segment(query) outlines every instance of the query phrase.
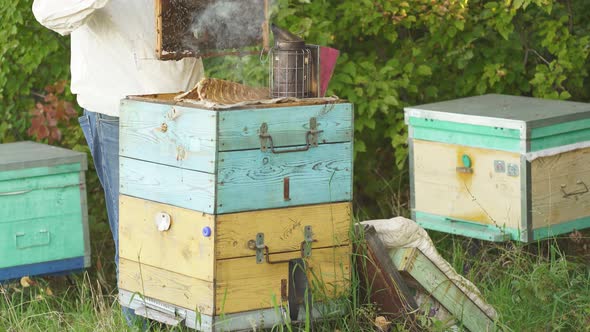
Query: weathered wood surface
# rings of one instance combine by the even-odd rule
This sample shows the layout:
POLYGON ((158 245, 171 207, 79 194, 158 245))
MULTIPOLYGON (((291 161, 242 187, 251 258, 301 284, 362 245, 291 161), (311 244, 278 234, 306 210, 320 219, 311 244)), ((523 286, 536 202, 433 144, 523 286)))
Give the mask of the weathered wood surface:
POLYGON ((352 200, 352 152, 350 143, 323 145, 305 152, 273 155, 254 150, 219 153, 220 162, 217 186, 217 209, 213 206, 215 185, 214 174, 198 172, 122 157, 120 159, 120 192, 126 195, 138 197, 212 214, 217 213, 224 213, 322 203, 348 201, 352 200), (290 200, 284 200, 284 180, 287 176, 290 180, 290 200))
MULTIPOLYGON (((0 222, 0 268, 58 260, 75 257, 84 256, 84 242, 82 220, 78 196, 77 211, 58 215, 49 216, 11 222, 0 222)), ((35 208, 29 205, 28 209, 35 208)))
POLYGON ((206 173, 182 169, 174 167, 122 157, 120 159, 120 193, 125 195, 144 198, 150 200, 212 214, 214 213, 214 201, 215 179, 213 174, 206 173))
POLYGON ((262 153, 258 150, 250 150, 218 153, 220 161, 217 182, 217 213, 229 213, 233 212, 332 202, 348 201, 352 200, 352 143, 340 143, 338 144, 325 144, 307 151, 281 154, 262 153), (285 200, 285 191, 284 184, 285 178, 289 178, 289 200, 285 200))
MULTIPOLYGON (((532 224, 534 229, 558 224, 590 216, 590 194, 587 190, 590 185, 590 148, 586 148, 552 156, 539 158, 531 162, 532 204, 532 224)), ((590 227, 590 223, 585 226, 590 227)))
POLYGON ((257 233, 264 233, 265 243, 269 248, 271 253, 278 253, 290 251, 299 251, 304 240, 304 226, 312 226, 313 239, 318 241, 313 243, 312 248, 331 247, 349 244, 349 230, 351 223, 351 203, 338 203, 289 208, 265 210, 221 215, 217 216, 216 226, 217 230, 216 247, 216 258, 220 259, 251 256, 255 256, 255 251, 248 247, 248 241, 255 240, 257 233))
POLYGON ((119 249, 120 257, 134 261, 139 261, 144 264, 178 273, 195 278, 212 282, 214 278, 214 241, 215 235, 214 216, 159 203, 121 195, 120 199, 119 234, 119 249), (171 225, 169 230, 160 232, 155 224, 155 216, 161 213, 167 213, 171 218, 171 225), (203 234, 204 227, 210 227, 211 235, 207 238, 203 234))
POLYGON ((494 225, 501 227, 505 226, 517 229, 521 228, 521 177, 523 173, 520 164, 520 154, 514 153, 476 148, 418 140, 414 140, 414 168, 413 173, 415 193, 415 210, 445 217, 494 225), (495 173, 494 166, 494 160, 503 160, 507 167, 509 163, 519 166, 519 176, 515 177, 509 176, 505 173, 495 173), (468 155, 472 162, 473 173, 469 174, 457 172, 456 167, 463 167, 462 160, 462 155, 468 155))
POLYGON ((4 223, 31 219, 69 214, 81 213, 81 209, 80 182, 79 173, 73 173, 43 177, 12 180, 4 182, 0 181, 0 225, 4 223))
MULTIPOLYGON (((220 260, 216 262, 216 315, 227 314, 257 309, 270 308, 281 303, 282 295, 289 295, 281 292, 281 280, 289 280, 289 263, 273 264, 257 264, 254 256, 241 258, 220 260)), ((338 247, 312 250, 312 254, 308 261, 310 271, 307 276, 311 283, 324 285, 326 289, 316 290, 316 299, 326 296, 331 298, 347 292, 350 280, 350 246, 338 247)), ((275 261, 300 258, 300 252, 270 254, 271 261, 275 261)))
POLYGON ((406 283, 392 262, 387 250, 377 235, 374 227, 364 228, 358 225, 357 232, 364 232, 365 243, 356 246, 355 251, 358 258, 356 258, 356 267, 360 282, 360 290, 366 298, 370 299, 371 303, 377 304, 380 308, 379 313, 387 316, 391 318, 402 318, 410 323, 409 327, 413 327, 415 317, 413 314, 418 307, 406 283))
POLYGON ((216 112, 201 109, 129 100, 123 100, 121 105, 120 132, 120 156, 128 157, 193 170, 214 173, 215 169, 217 116, 216 112))
POLYGON ((471 331, 495 331, 496 327, 493 318, 487 316, 485 312, 481 309, 451 280, 432 262, 417 249, 413 248, 401 248, 392 250, 388 253, 395 266, 401 271, 405 272, 447 309, 452 314, 459 320, 461 320, 463 325, 471 331))
POLYGON ((34 168, 50 168, 54 166, 68 164, 79 164, 78 171, 87 169, 87 158, 85 153, 70 150, 58 147, 32 142, 17 142, 10 143, 0 144, 0 176, 4 176, 3 179, 6 179, 6 175, 2 175, 5 171, 12 170, 24 170, 34 168))
POLYGON ((176 273, 143 264, 139 262, 121 258, 119 262, 119 288, 125 290, 173 304, 181 307, 208 315, 213 315, 214 295, 213 283, 176 273))
POLYGON ((260 149, 260 128, 263 122, 268 124, 268 132, 272 137, 275 146, 293 146, 306 144, 306 134, 310 129, 310 118, 316 117, 318 126, 317 130, 322 130, 318 137, 319 144, 327 143, 350 142, 352 138, 352 104, 334 104, 307 106, 281 107, 264 109, 234 110, 220 111, 219 128, 219 151, 225 151, 251 149, 260 149))

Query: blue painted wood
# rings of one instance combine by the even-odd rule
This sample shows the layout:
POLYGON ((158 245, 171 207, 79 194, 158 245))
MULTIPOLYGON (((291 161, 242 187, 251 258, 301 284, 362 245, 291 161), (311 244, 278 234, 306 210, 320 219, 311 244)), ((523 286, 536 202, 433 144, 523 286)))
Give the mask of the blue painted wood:
POLYGON ((217 112, 207 110, 134 100, 124 100, 121 105, 120 114, 120 155, 167 165, 213 173, 215 165, 217 112))
POLYGON ((353 130, 352 125, 353 112, 352 105, 347 103, 289 107, 278 107, 258 109, 220 111, 219 128, 219 151, 225 151, 251 149, 260 149, 259 129, 264 122, 268 124, 268 133, 272 136, 275 146, 285 146, 304 145, 306 141, 306 134, 309 129, 310 118, 315 117, 317 121, 318 130, 322 130, 318 138, 319 144, 326 143, 351 142, 353 130))
POLYGON ((331 202, 348 201, 352 199, 352 143, 339 143, 337 144, 324 144, 304 152, 295 152, 280 154, 264 153, 259 150, 250 150, 219 153, 219 172, 217 182, 217 213, 227 213, 251 210, 266 209, 331 202), (289 177, 289 200, 285 200, 284 193, 284 180, 289 177))
POLYGON ((49 275, 57 275, 72 272, 76 272, 85 268, 84 261, 84 256, 80 256, 66 259, 18 266, 0 269, 0 281, 6 281, 23 277, 24 276, 49 275))
POLYGON ((204 212, 213 214, 215 205, 214 201, 215 181, 215 176, 212 174, 190 170, 123 157, 120 157, 120 193, 122 194, 204 212))
POLYGON ((352 143, 339 143, 322 145, 304 152, 297 152, 281 154, 264 153, 259 150, 251 150, 224 152, 219 153, 219 167, 217 183, 213 174, 194 171, 122 157, 120 161, 120 190, 121 194, 137 197, 212 214, 225 213, 331 202, 348 201, 352 199, 352 143), (290 200, 284 200, 284 177, 289 177, 290 200), (215 192, 217 192, 217 203, 215 203, 215 192))

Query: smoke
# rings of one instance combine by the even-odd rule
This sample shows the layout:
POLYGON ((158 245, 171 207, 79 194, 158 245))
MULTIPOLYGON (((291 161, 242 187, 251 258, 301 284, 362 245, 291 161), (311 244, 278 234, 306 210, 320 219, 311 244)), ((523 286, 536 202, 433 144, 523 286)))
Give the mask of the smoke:
POLYGON ((220 50, 234 48, 238 48, 260 44, 263 31, 262 25, 265 20, 264 5, 264 0, 213 0, 204 9, 193 12, 191 22, 189 29, 191 42, 190 47, 203 53, 204 50, 220 50))

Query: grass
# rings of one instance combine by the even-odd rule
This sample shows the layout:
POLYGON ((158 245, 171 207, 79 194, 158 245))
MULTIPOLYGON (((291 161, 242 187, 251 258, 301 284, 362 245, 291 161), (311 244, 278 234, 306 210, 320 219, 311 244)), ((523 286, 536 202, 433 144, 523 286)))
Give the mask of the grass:
MULTIPOLYGON (((455 270, 474 282, 488 302, 495 307, 499 315, 498 327, 505 331, 590 331, 590 232, 585 232, 575 236, 551 239, 528 245, 510 242, 504 244, 480 243, 465 238, 438 233, 430 233, 441 254, 454 266, 455 270)), ((105 216, 91 215, 91 232, 93 236, 93 263, 91 268, 82 273, 58 277, 33 278, 35 284, 24 288, 18 281, 0 286, 0 332, 59 331, 138 331, 140 326, 128 327, 116 298, 116 284, 113 247, 105 216)), ((328 319, 313 323, 313 331, 365 331, 376 330, 373 322, 380 313, 377 307, 368 303, 359 291, 361 287, 358 276, 353 269, 351 292, 337 301, 342 311, 325 312, 328 319)), ((385 189, 387 199, 381 207, 384 215, 403 215, 407 213, 407 199, 396 180, 385 189)), ((444 324, 424 315, 418 315, 417 322, 393 321, 392 331, 407 331, 409 326, 418 323, 423 330, 444 331, 444 324)), ((277 326, 272 331, 310 331, 312 326, 308 322, 298 326, 277 326)), ((186 328, 170 328, 150 321, 150 331, 186 331, 186 328)), ((365 259, 362 254, 353 255, 353 265, 365 259)), ((327 287, 317 280, 312 280, 319 287, 327 287)))
MULTIPOLYGON (((546 240, 527 246, 513 243, 501 244, 482 243, 474 254, 468 239, 441 234, 432 234, 441 252, 456 269, 476 283, 489 303, 495 307, 499 314, 499 325, 505 331, 590 331, 590 269, 588 247, 583 247, 590 242, 586 236, 574 241, 568 238, 546 240)), ((113 264, 99 262, 109 260, 100 256, 94 267, 83 273, 64 277, 34 278, 35 284, 25 288, 17 282, 4 285, 0 290, 0 331, 124 331, 138 329, 128 327, 115 297, 113 264)), ((337 314, 332 313, 327 320, 315 324, 315 331, 356 331, 373 329, 373 320, 380 314, 375 307, 364 302, 357 292, 359 284, 353 279, 354 296, 346 297, 339 300, 344 310, 337 314)), ((442 331, 442 324, 424 316, 417 319, 425 330, 442 331)), ((311 326, 292 326, 276 327, 274 331, 288 331, 309 330, 311 326)), ((393 326, 394 331, 405 331, 409 322, 397 321, 393 326)), ((152 322, 151 330, 156 331, 183 330, 185 329, 171 329, 152 322)), ((355 259, 363 259, 361 255, 355 259)))

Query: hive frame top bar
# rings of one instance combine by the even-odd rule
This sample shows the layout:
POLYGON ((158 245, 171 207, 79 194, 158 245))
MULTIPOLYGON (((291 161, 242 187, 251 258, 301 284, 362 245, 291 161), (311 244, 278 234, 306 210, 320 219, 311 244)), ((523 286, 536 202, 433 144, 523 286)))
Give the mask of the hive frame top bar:
POLYGON ((489 126, 499 126, 514 129, 531 129, 564 122, 573 121, 590 117, 590 103, 585 103, 542 99, 527 97, 492 94, 470 97, 410 107, 405 108, 406 116, 441 120, 489 126))
POLYGON ((160 94, 146 95, 128 96, 122 101, 129 100, 134 101, 155 103, 172 105, 182 107, 215 111, 227 111, 251 109, 258 109, 277 108, 288 107, 311 106, 323 106, 333 104, 341 104, 348 103, 350 102, 344 99, 331 100, 333 101, 320 102, 314 99, 301 99, 300 101, 279 103, 259 104, 250 104, 227 108, 214 108, 182 101, 178 101, 174 100, 174 96, 178 94, 160 94))

